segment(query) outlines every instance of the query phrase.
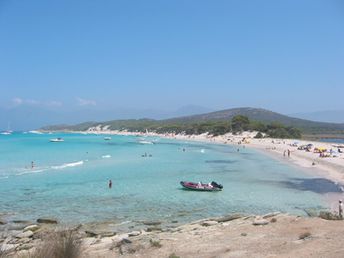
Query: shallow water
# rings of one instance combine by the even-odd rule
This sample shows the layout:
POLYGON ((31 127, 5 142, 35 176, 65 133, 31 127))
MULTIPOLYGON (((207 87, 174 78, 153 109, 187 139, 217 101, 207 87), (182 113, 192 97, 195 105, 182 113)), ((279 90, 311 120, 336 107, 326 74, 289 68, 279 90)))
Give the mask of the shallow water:
POLYGON ((288 212, 294 214, 304 214, 303 209, 310 208, 320 208, 326 206, 322 193, 339 191, 331 182, 313 178, 296 169, 248 148, 242 148, 237 153, 237 146, 207 144, 155 138, 142 138, 131 136, 112 136, 112 140, 105 141, 104 136, 73 134, 21 134, 0 135, 0 213, 6 213, 10 219, 19 219, 34 220, 39 217, 54 217, 65 223, 95 222, 112 220, 117 223, 128 221, 151 220, 189 222, 197 219, 237 212, 259 214, 275 211, 288 212), (222 192, 196 192, 183 190, 179 183, 183 180, 208 182, 213 181, 223 184, 224 188, 222 192), (66 141, 57 143, 49 142, 50 138, 62 137, 66 141), (113 183, 112 189, 107 188, 109 178, 113 183), (141 144, 152 140, 155 144, 141 144), (31 161, 34 161, 34 168, 31 168, 31 161), (146 153, 148 157, 141 157, 146 153))

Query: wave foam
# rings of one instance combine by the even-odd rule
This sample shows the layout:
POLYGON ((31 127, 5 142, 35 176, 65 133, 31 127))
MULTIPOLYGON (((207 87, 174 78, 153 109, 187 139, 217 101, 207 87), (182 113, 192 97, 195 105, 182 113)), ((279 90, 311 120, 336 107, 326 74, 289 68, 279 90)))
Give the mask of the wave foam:
POLYGON ((52 166, 51 169, 56 169, 56 170, 60 169, 64 169, 65 168, 79 166, 84 164, 84 161, 77 161, 79 162, 67 163, 66 163, 62 165, 56 166, 52 166))
POLYGON ((102 157, 103 159, 107 158, 111 158, 111 155, 103 155, 102 157))

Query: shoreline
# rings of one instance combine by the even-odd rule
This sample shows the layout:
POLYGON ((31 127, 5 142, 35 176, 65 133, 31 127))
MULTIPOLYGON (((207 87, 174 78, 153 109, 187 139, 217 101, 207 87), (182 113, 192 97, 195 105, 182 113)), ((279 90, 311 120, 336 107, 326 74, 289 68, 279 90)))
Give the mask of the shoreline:
POLYGON ((133 136, 144 137, 158 137, 170 139, 193 141, 207 143, 231 145, 240 147, 243 146, 257 150, 267 155, 284 163, 305 169, 314 171, 312 173, 330 180, 344 185, 344 153, 336 153, 337 157, 332 157, 320 158, 319 154, 302 150, 298 150, 297 147, 302 145, 311 144, 316 147, 322 147, 336 151, 334 145, 344 145, 340 143, 332 143, 313 141, 290 139, 283 139, 269 138, 255 139, 256 132, 244 132, 239 135, 234 135, 230 133, 214 137, 206 134, 197 135, 161 134, 150 132, 144 133, 113 130, 101 130, 92 131, 62 131, 66 133, 92 134, 109 135, 133 136), (283 156, 283 152, 289 149, 292 153, 288 158, 283 156), (294 142, 298 142, 298 146, 291 146, 294 142), (311 165, 314 161, 315 165, 311 165), (246 142, 243 142, 243 137, 246 142))
MULTIPOLYGON (((214 144, 231 145, 239 148, 251 148, 271 158, 300 170, 306 174, 328 180, 337 185, 340 191, 322 194, 326 203, 329 203, 328 208, 334 211, 337 209, 338 199, 344 199, 344 153, 340 153, 336 152, 337 157, 332 157, 320 158, 318 153, 308 152, 304 150, 298 150, 298 147, 307 144, 313 144, 314 147, 322 147, 328 149, 336 149, 334 146, 344 145, 341 143, 330 143, 304 140, 288 139, 264 138, 258 139, 254 138, 257 132, 244 132, 238 135, 234 135, 230 133, 218 136, 213 136, 206 134, 197 135, 165 134, 161 134, 153 132, 133 132, 114 130, 109 130, 106 126, 102 128, 100 126, 91 128, 87 131, 62 131, 66 133, 92 134, 101 135, 114 135, 144 137, 158 137, 168 139, 184 141, 194 141, 209 144, 214 144), (290 157, 284 156, 283 153, 290 149, 290 157), (293 146, 296 141, 298 146, 293 146)), ((344 147, 340 150, 344 151, 344 147)))
MULTIPOLYGON (((276 212, 258 216, 232 214, 214 218, 207 218, 187 223, 176 223, 165 227, 158 221, 148 221, 142 222, 140 227, 122 227, 111 222, 84 223, 72 228, 81 242, 84 253, 81 257, 93 258, 122 257, 170 257, 173 253, 178 257, 255 257, 259 253, 260 257, 306 257, 317 249, 317 254, 311 257, 324 257, 323 254, 331 255, 326 257, 338 257, 336 251, 344 242, 340 237, 344 232, 343 226, 344 221, 329 221, 316 217, 299 216, 276 212), (304 238, 300 237, 308 233, 311 235, 304 238), (327 243, 326 248, 322 243, 327 243)), ((324 161, 311 153, 307 153, 289 145, 295 141, 291 140, 266 139, 256 139, 252 137, 253 133, 245 133, 241 135, 229 135, 213 137, 206 135, 195 135, 189 136, 146 133, 134 133, 110 131, 84 132, 73 132, 64 133, 98 134, 105 135, 127 135, 143 137, 158 137, 186 141, 195 141, 210 144, 220 144, 236 146, 240 148, 251 148, 281 162, 296 167, 309 174, 329 179, 339 183, 344 182, 344 177, 341 171, 335 171, 336 166, 342 169, 343 156, 324 161), (286 148, 291 149, 291 158, 284 157, 283 153, 286 148), (315 166, 311 164, 314 160, 318 162, 315 166)), ((0 231, 0 248, 4 247, 13 254, 15 258, 33 251, 42 244, 47 235, 67 227, 63 224, 47 224, 30 221, 23 221, 17 224, 13 223, 10 230, 0 231)), ((338 196, 343 193, 327 194, 326 198, 334 201, 336 205, 330 205, 333 210, 337 211, 338 196)), ((0 216, 0 228, 10 224, 2 221, 0 216)), ((314 142, 316 144, 327 145, 322 143, 314 142)))

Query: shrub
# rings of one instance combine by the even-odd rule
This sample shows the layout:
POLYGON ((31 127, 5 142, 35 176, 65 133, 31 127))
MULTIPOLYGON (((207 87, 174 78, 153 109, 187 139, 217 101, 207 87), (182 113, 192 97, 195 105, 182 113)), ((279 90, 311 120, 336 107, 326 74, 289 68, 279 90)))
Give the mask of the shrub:
POLYGON ((276 218, 273 218, 269 221, 272 223, 278 222, 277 221, 277 219, 276 218))
POLYGON ((159 242, 161 241, 155 240, 150 239, 151 246, 153 247, 157 247, 158 248, 162 247, 161 243, 159 242))
POLYGON ((258 132, 255 136, 254 138, 261 139, 259 138, 263 138, 263 134, 260 132, 258 132))
POLYGON ((77 238, 75 232, 68 230, 67 231, 63 231, 51 234, 35 252, 33 257, 38 258, 77 258, 81 257, 81 243, 77 238))
POLYGON ((171 254, 170 254, 168 258, 180 258, 180 256, 178 256, 174 253, 173 253, 171 254))

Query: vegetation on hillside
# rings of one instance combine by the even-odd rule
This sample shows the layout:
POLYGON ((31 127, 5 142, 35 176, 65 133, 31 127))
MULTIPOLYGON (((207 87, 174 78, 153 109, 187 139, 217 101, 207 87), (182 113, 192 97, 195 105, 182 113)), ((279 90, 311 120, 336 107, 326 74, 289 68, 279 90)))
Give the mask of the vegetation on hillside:
POLYGON ((340 138, 344 136, 344 124, 324 123, 305 120, 290 117, 267 110, 254 108, 236 108, 204 114, 163 120, 141 119, 137 120, 133 119, 129 120, 116 120, 104 122, 88 122, 72 126, 61 125, 59 126, 48 126, 41 129, 60 131, 67 130, 84 131, 91 127, 99 125, 104 126, 109 125, 111 130, 126 130, 134 132, 137 131, 139 132, 148 130, 161 133, 170 132, 192 134, 199 134, 207 132, 214 135, 220 135, 229 132, 235 133, 244 130, 254 130, 262 133, 256 136, 260 137, 266 134, 271 137, 286 138, 300 138, 300 130, 303 137, 312 138, 318 138, 322 135, 327 135, 327 137, 335 136, 340 138))
MULTIPOLYGON (((119 120, 101 123, 85 123, 74 126, 64 127, 67 130, 84 131, 91 127, 95 127, 99 125, 103 126, 109 126, 108 129, 115 130, 124 130, 132 132, 145 132, 147 131, 159 133, 170 133, 191 135, 193 134, 200 135, 198 134, 208 133, 215 136, 222 135, 230 132, 236 134, 245 131, 258 131, 257 138, 261 138, 264 135, 274 138, 301 138, 301 131, 291 126, 285 126, 279 123, 274 122, 272 123, 265 123, 251 120, 247 117, 242 115, 238 115, 229 120, 220 120, 204 121, 188 123, 173 120, 168 120, 160 121, 147 119, 133 120, 119 120)), ((57 126, 56 128, 51 127, 43 128, 47 130, 61 130, 61 128, 57 126)))

